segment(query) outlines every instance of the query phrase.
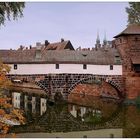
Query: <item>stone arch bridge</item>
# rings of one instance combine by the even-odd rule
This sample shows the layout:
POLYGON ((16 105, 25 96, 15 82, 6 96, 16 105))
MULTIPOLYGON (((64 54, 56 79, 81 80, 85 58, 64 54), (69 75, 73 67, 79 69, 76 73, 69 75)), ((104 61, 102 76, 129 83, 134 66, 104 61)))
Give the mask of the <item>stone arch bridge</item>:
POLYGON ((36 80, 36 84, 45 90, 48 95, 53 99, 56 93, 61 93, 63 97, 64 100, 67 100, 68 98, 68 96, 71 92, 78 84, 95 82, 98 83, 99 81, 99 83, 103 81, 108 83, 117 90, 118 94, 118 95, 120 98, 124 97, 123 86, 123 80, 122 76, 114 75, 102 75, 84 74, 48 74, 41 78, 41 80, 36 80))

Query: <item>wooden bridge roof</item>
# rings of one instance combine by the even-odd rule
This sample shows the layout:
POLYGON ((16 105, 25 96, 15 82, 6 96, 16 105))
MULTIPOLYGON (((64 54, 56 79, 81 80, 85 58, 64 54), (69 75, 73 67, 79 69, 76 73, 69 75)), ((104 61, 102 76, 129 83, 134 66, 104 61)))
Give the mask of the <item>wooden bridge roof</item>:
POLYGON ((120 57, 119 53, 118 52, 115 48, 110 48, 106 49, 102 49, 89 51, 90 50, 83 51, 63 50, 46 50, 41 49, 40 55, 41 53, 41 58, 39 59, 36 58, 36 49, 18 50, 0 50, 0 60, 1 60, 5 63, 13 64, 14 63, 20 63, 24 64, 29 63, 49 63, 53 64, 58 63, 62 63, 81 64, 91 64, 104 65, 117 64, 116 62, 116 58, 120 57))

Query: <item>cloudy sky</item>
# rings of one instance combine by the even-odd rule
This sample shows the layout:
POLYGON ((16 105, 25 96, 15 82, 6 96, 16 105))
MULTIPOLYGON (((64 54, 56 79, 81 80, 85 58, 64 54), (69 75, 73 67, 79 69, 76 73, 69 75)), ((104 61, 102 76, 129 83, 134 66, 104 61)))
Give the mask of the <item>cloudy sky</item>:
POLYGON ((31 45, 34 46, 38 42, 44 42, 44 40, 48 40, 50 42, 58 42, 63 38, 66 40, 70 40, 74 47, 76 48, 80 46, 83 48, 94 47, 97 35, 97 31, 99 31, 101 42, 103 39, 105 31, 108 40, 112 40, 114 36, 122 31, 126 27, 127 23, 127 13, 125 12, 125 8, 129 4, 126 2, 69 2, 26 2, 26 6, 23 13, 25 16, 17 21, 7 21, 5 26, 0 26, 0 49, 11 49, 9 48, 17 49, 21 45, 27 46, 31 45))

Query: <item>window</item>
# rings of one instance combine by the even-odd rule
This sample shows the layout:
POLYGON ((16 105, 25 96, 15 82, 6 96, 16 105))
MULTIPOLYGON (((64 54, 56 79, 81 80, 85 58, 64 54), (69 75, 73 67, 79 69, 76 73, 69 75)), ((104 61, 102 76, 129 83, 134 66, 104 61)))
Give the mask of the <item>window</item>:
POLYGON ((120 43, 122 43, 122 38, 118 39, 120 40, 120 43))
POLYGON ((139 72, 140 74, 140 64, 135 64, 133 65, 135 72, 139 72))
POLYGON ((83 69, 87 69, 87 65, 85 64, 83 64, 83 69))
POLYGON ((137 41, 138 41, 138 37, 135 37, 134 40, 137 41))
POLYGON ((110 65, 110 70, 113 70, 113 65, 110 65))
POLYGON ((121 62, 121 60, 119 56, 115 56, 115 58, 116 64, 120 64, 121 62))
POLYGON ((56 64, 56 69, 59 69, 59 64, 56 64))
POLYGON ((16 71, 17 67, 17 64, 14 64, 14 68, 16 71))

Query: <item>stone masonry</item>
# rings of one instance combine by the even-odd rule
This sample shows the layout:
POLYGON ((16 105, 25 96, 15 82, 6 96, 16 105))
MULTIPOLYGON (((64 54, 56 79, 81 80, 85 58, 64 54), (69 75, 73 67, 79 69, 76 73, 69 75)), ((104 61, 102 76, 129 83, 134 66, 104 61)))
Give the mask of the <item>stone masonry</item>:
POLYGON ((102 82, 103 81, 108 83, 117 90, 120 96, 120 97, 124 97, 123 86, 123 81, 122 76, 114 75, 101 75, 83 74, 49 74, 47 75, 20 75, 16 76, 14 75, 10 75, 9 78, 16 78, 24 81, 24 80, 28 82, 33 82, 35 83, 45 91, 49 98, 53 100, 56 94, 57 93, 61 94, 63 98, 63 99, 67 101, 68 97, 68 96, 75 87, 80 84, 96 82, 98 85, 98 82, 102 82))
POLYGON ((120 53, 123 61, 123 75, 122 75, 124 79, 124 86, 125 92, 127 96, 128 99, 133 99, 139 96, 140 96, 140 26, 138 25, 129 25, 123 32, 115 37, 116 38, 115 41, 116 46, 120 53))
POLYGON ((115 88, 118 92, 121 98, 122 97, 124 96, 123 91, 123 80, 121 76, 115 75, 117 76, 101 75, 83 74, 52 74, 50 75, 46 75, 44 79, 36 82, 37 85, 41 87, 46 91, 50 98, 54 99, 55 94, 57 93, 61 93, 61 96, 62 94, 64 100, 67 100, 68 98, 68 96, 71 92, 77 85, 87 83, 87 82, 92 83, 94 81, 98 82, 102 82, 103 81, 108 83, 115 88))

